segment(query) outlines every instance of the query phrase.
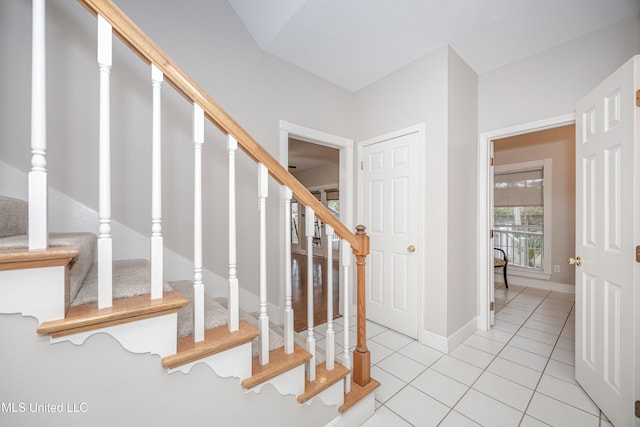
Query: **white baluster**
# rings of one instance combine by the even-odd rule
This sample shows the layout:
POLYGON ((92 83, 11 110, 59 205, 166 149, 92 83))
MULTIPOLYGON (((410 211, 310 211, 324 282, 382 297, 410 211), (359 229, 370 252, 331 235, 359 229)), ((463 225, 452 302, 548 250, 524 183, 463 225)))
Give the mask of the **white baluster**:
POLYGON ((111 226, 111 191, 110 138, 110 77, 112 62, 112 26, 103 18, 98 15, 98 60, 100 75, 99 140, 99 225, 98 254, 98 308, 112 307, 112 249, 111 226))
POLYGON ((284 344, 285 354, 289 354, 293 353, 294 347, 294 315, 292 307, 292 288, 291 265, 291 206, 292 192, 288 187, 284 187, 284 208, 285 214, 284 219, 285 241, 285 298, 284 321, 284 344))
POLYGON ((235 153, 238 145, 236 139, 232 136, 228 134, 227 147, 229 158, 229 249, 229 276, 228 280, 229 284, 228 295, 228 326, 230 333, 239 330, 239 297, 237 273, 237 265, 236 224, 236 196, 235 173, 235 153))
POLYGON ((28 176, 29 186, 28 192, 29 208, 28 213, 29 249, 44 249, 48 247, 48 221, 46 153, 46 62, 45 13, 45 0, 34 0, 32 18, 32 78, 31 123, 31 169, 28 176))
POLYGON ((309 207, 305 207, 305 229, 307 241, 307 314, 308 322, 307 351, 313 356, 307 363, 307 379, 314 382, 316 374, 316 344, 314 335, 313 282, 313 248, 314 226, 315 217, 314 210, 309 207))
POLYGON ((162 225, 162 176, 161 167, 162 163, 161 148, 161 90, 163 79, 163 72, 152 63, 151 70, 153 101, 152 136, 152 217, 151 250, 151 299, 157 299, 162 298, 163 290, 163 248, 162 225))
POLYGON ((260 340, 259 361, 261 365, 269 363, 269 321, 267 313, 267 283, 266 260, 266 199, 268 195, 268 169, 261 163, 259 163, 259 175, 258 188, 260 219, 260 239, 259 237, 260 262, 259 266, 260 272, 260 313, 258 318, 260 335, 260 340))
POLYGON ((325 228, 327 239, 327 323, 326 346, 326 366, 327 370, 334 370, 335 348, 335 333, 333 329, 333 318, 334 316, 333 309, 333 251, 334 229, 326 223, 325 228))
POLYGON ((193 281, 194 293, 194 342, 204 341, 204 295, 203 274, 202 247, 202 147, 204 140, 204 113, 202 108, 198 105, 194 104, 193 120, 194 158, 194 277, 193 281))
POLYGON ((349 298, 350 294, 349 283, 349 269, 351 262, 351 252, 349 243, 343 240, 341 247, 341 256, 343 271, 343 311, 344 341, 343 364, 349 371, 344 383, 345 393, 349 393, 351 388, 351 358, 349 348, 349 298))

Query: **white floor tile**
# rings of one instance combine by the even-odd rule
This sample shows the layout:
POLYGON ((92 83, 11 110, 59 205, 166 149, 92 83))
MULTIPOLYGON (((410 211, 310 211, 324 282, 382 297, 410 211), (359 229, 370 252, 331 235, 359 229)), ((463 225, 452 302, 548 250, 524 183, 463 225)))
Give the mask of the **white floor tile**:
POLYGON ((569 427, 575 426, 588 427, 597 427, 599 424, 599 418, 593 415, 542 394, 536 392, 527 410, 527 414, 550 425, 560 427, 564 426, 569 427))
POLYGON ((547 424, 528 415, 525 415, 519 427, 546 427, 550 425, 548 424, 547 424))
POLYGON ((375 336, 388 330, 389 329, 385 327, 369 320, 366 321, 366 326, 367 338, 372 338, 375 336))
POLYGON ((487 331, 478 331, 474 334, 502 343, 507 343, 512 337, 514 333, 506 332, 494 327, 487 331))
POLYGON ((480 368, 474 366, 448 355, 445 355, 433 364, 431 368, 460 382, 469 386, 479 377, 482 372, 480 368))
POLYGON ((384 403, 406 385, 406 383, 389 373, 375 366, 371 370, 371 376, 382 384, 375 391, 375 399, 383 403, 384 403))
POLYGON ((568 350, 556 347, 551 355, 551 359, 555 360, 574 366, 575 364, 575 354, 574 350, 568 350))
POLYGON ((495 357, 495 355, 491 354, 475 348, 462 344, 449 354, 452 356, 482 369, 486 368, 492 361, 495 357))
POLYGON ((539 355, 518 348, 508 344, 499 355, 500 357, 522 365, 539 371, 543 371, 548 359, 539 355))
POLYGON ((514 324, 506 321, 501 321, 496 323, 494 327, 494 328, 511 334, 512 335, 516 333, 516 331, 522 326, 518 324, 514 324))
POLYGON ((387 427, 392 426, 405 427, 409 427, 412 425, 404 420, 399 416, 387 408, 383 406, 375 411, 374 415, 362 424, 362 427, 387 427))
MULTIPOLYGON (((344 342, 344 330, 343 330, 339 332, 336 332, 334 342, 341 347, 343 346, 344 342)), ((357 335, 355 331, 351 330, 349 330, 349 346, 352 347, 356 345, 357 339, 357 335)))
POLYGON ((399 353, 394 353, 381 361, 377 366, 406 382, 410 382, 424 371, 428 368, 427 367, 399 353))
POLYGON ((428 369, 411 382, 411 385, 450 407, 453 407, 466 391, 468 390, 468 386, 458 382, 443 374, 432 369, 428 369))
POLYGON ((531 352, 547 358, 551 355, 554 347, 551 345, 517 335, 509 342, 509 345, 531 352))
POLYGON ((496 322, 501 321, 505 321, 518 325, 522 325, 526 320, 528 316, 518 316, 508 313, 504 313, 501 311, 495 315, 496 322))
POLYGON ((542 373, 535 370, 505 359, 498 357, 487 369, 488 371, 507 379, 534 390, 542 373))
POLYGON ((592 414, 599 417, 600 410, 579 385, 569 383, 548 375, 543 375, 536 392, 541 393, 592 414))
POLYGON ((480 425, 466 417, 455 411, 451 411, 445 418, 437 427, 476 427, 480 425))
POLYGON ((396 351, 405 346, 413 341, 411 338, 391 330, 388 330, 370 339, 375 341, 395 351, 396 351))
POLYGON ((525 326, 537 330, 551 334, 555 334, 556 336, 560 333, 562 329, 562 325, 554 325, 536 320, 529 319, 524 325, 525 326))
POLYGON ((544 373, 546 374, 570 383, 576 384, 575 375, 575 369, 573 366, 551 359, 548 363, 544 373))
POLYGON ((551 334, 534 329, 528 328, 526 325, 517 332, 517 336, 522 336, 522 337, 534 340, 550 345, 554 345, 558 339, 558 334, 551 334))
POLYGON ((484 426, 517 426, 522 416, 522 413, 480 392, 470 389, 455 407, 454 409, 464 415, 476 422, 484 426))
POLYGON ((522 386, 490 372, 484 372, 473 385, 473 389, 477 390, 522 412, 525 410, 533 393, 532 389, 522 386))
POLYGON ((384 359, 392 354, 393 350, 383 346, 380 344, 370 339, 367 343, 367 347, 370 352, 371 362, 373 365, 377 364, 384 359))
POLYGON ((416 341, 413 341, 401 349, 401 354, 410 358, 420 363, 425 366, 430 366, 441 357, 442 357, 443 353, 427 346, 423 345, 416 341))
POLYGON ((573 339, 562 336, 560 336, 556 345, 556 347, 566 350, 573 351, 574 353, 575 349, 575 340, 573 339))
POLYGON ((450 409, 446 406, 411 386, 409 386, 403 389, 386 403, 386 406, 414 426, 437 426, 440 421, 446 416, 450 409))
POLYGON ((504 343, 493 340, 481 335, 475 333, 464 341, 463 344, 483 351, 495 355, 497 355, 504 346, 504 343))

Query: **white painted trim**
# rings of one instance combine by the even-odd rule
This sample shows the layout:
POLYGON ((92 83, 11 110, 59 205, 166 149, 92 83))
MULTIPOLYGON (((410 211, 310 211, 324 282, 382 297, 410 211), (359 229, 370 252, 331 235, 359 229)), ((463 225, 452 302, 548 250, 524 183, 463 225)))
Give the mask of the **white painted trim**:
MULTIPOLYGON (((354 180, 354 143, 353 139, 343 137, 298 125, 284 120, 280 120, 279 161, 284 167, 288 167, 288 139, 292 137, 316 144, 339 149, 339 162, 340 176, 339 181, 340 203, 341 208, 340 219, 349 230, 354 230, 353 220, 354 180)), ((284 281, 285 268, 283 262, 280 266, 281 287, 279 295, 285 295, 284 286, 284 281)), ((286 246, 284 240, 284 233, 280 232, 280 252, 285 256, 289 256, 286 252, 286 246)), ((282 217, 284 206, 280 202, 279 207, 280 218, 282 217)), ((284 310, 284 298, 280 298, 278 303, 284 310)), ((280 201, 284 195, 284 187, 280 189, 280 201)), ((341 291, 339 298, 339 307, 343 306, 341 291)), ((351 277, 355 277, 353 271, 351 277)))
MULTIPOLYGON (((357 142, 357 164, 360 165, 363 160, 363 148, 367 146, 414 133, 418 133, 418 159, 424 160, 425 149, 423 148, 426 144, 426 123, 422 123, 362 141, 357 142)), ((426 211, 426 197, 422 197, 424 185, 424 178, 423 167, 418 167, 418 188, 417 195, 420 195, 418 218, 418 248, 426 248, 426 243, 425 228, 420 221, 426 211)), ((431 340, 432 333, 428 332, 421 327, 424 323, 424 307, 422 303, 424 300, 424 286, 418 286, 418 323, 416 326, 417 335, 420 342, 431 340)), ((358 190, 357 199, 357 221, 361 224, 364 213, 362 196, 363 192, 363 172, 360 168, 357 177, 357 186, 358 190)), ((427 251, 418 251, 419 258, 418 265, 418 284, 423 284, 423 277, 425 277, 425 273, 424 269, 426 264, 425 258, 427 251)))
POLYGON ((440 335, 434 333, 426 330, 422 330, 420 343, 426 345, 444 353, 449 353, 477 331, 478 327, 478 318, 473 318, 463 326, 447 337, 440 335))
POLYGON ((250 377, 252 368, 251 342, 240 345, 184 365, 178 367, 173 369, 168 369, 168 373, 181 372, 188 375, 192 368, 199 364, 203 364, 207 365, 219 376, 223 378, 232 377, 243 379, 250 377))
POLYGON ((24 316, 33 316, 41 323, 48 321, 63 319, 65 314, 65 266, 47 267, 0 271, 0 313, 9 314, 20 313, 24 316))
MULTIPOLYGON (((574 285, 537 279, 533 277, 518 277, 517 279, 509 280, 509 283, 514 285, 525 286, 540 289, 571 294, 575 294, 575 287, 574 285)), ((504 283, 502 273, 496 273, 495 278, 495 283, 504 283)))
POLYGON ((478 328, 485 331, 490 328, 489 319, 489 310, 490 296, 489 287, 493 285, 493 265, 489 261, 493 243, 489 236, 491 213, 491 208, 488 204, 490 188, 489 167, 491 155, 491 140, 557 127, 575 123, 575 112, 543 120, 526 123, 481 133, 479 137, 478 158, 478 174, 477 181, 478 185, 477 212, 477 250, 478 256, 477 260, 478 328))

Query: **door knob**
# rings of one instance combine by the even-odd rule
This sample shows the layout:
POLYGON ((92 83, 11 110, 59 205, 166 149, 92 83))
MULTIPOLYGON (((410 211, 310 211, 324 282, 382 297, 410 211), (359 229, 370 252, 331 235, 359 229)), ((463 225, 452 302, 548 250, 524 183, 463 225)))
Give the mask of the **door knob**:
POLYGON ((582 264, 582 260, 579 256, 574 259, 575 258, 570 258, 568 259, 568 263, 572 265, 581 266, 582 264))
POLYGON ((409 245, 411 246, 408 246, 407 250, 410 254, 411 253, 415 252, 416 248, 414 245, 409 245))

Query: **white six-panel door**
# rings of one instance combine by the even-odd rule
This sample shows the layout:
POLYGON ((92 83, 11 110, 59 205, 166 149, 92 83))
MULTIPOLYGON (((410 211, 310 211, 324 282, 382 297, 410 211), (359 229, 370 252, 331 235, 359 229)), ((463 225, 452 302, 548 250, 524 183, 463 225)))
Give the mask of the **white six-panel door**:
POLYGON ((576 268, 576 379, 615 426, 640 426, 634 415, 634 382, 640 370, 636 327, 640 328, 634 319, 634 310, 638 310, 638 299, 640 295, 638 265, 635 260, 635 245, 640 244, 638 199, 639 174, 637 170, 639 152, 638 129, 640 114, 635 104, 636 89, 640 89, 640 55, 619 69, 578 103, 576 111, 576 256, 580 256, 582 264, 576 268))
POLYGON ((363 220, 370 238, 370 255, 367 262, 367 318, 409 336, 417 338, 418 328, 418 278, 419 274, 418 253, 419 227, 418 218, 420 202, 419 187, 419 154, 420 132, 414 131, 409 133, 364 144, 362 148, 362 198, 363 220))

